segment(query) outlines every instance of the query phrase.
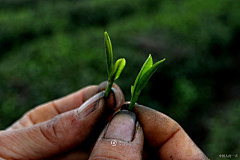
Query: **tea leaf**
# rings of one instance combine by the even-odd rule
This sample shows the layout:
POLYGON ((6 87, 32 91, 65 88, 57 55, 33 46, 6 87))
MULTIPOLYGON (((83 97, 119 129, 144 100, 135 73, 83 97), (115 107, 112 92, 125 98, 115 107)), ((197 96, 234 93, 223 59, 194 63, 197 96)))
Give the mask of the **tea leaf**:
POLYGON ((131 87, 131 95, 133 96, 135 89, 139 80, 146 71, 150 68, 151 68, 153 62, 152 59, 151 55, 149 55, 149 56, 143 65, 135 81, 134 86, 131 87))
POLYGON ((113 55, 112 46, 111 42, 110 37, 109 37, 107 32, 104 32, 105 42, 106 53, 107 67, 107 71, 109 76, 112 71, 113 65, 113 55))
POLYGON ((146 60, 137 77, 135 81, 134 86, 131 86, 131 95, 132 95, 130 104, 129 109, 130 110, 132 110, 142 90, 143 89, 150 78, 157 69, 161 63, 165 61, 165 59, 159 61, 153 65, 151 64, 153 64, 151 55, 150 54, 147 60, 146 60))
POLYGON ((138 92, 142 92, 140 91, 144 88, 148 81, 150 79, 153 74, 157 69, 162 62, 166 60, 164 59, 156 63, 152 66, 151 67, 151 68, 144 73, 138 83, 136 90, 138 92))
POLYGON ((134 91, 134 87, 135 86, 131 85, 131 95, 133 98, 134 91))
POLYGON ((123 57, 122 59, 118 59, 115 64, 113 68, 112 72, 109 77, 110 79, 108 80, 116 80, 120 75, 125 66, 126 62, 126 61, 123 57))
POLYGON ((109 37, 107 32, 104 32, 105 41, 106 55, 107 66, 108 78, 108 85, 105 92, 105 97, 108 97, 109 94, 112 86, 114 82, 120 75, 125 66, 126 62, 126 60, 124 58, 120 59, 118 59, 114 65, 113 67, 113 55, 112 46, 111 42, 110 37, 109 37))

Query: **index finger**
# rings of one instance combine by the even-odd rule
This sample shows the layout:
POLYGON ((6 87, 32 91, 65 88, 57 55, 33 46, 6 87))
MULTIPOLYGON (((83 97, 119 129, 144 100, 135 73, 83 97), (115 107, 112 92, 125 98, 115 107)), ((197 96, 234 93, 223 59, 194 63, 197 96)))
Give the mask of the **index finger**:
POLYGON ((62 98, 57 99, 38 106, 34 108, 29 111, 21 118, 17 121, 11 126, 7 129, 17 129, 30 126, 34 124, 40 123, 48 120, 62 113, 75 109, 80 106, 88 99, 94 95, 98 86, 94 85, 93 85, 80 89, 82 90, 77 91, 66 96, 62 98))
MULTIPOLYGON (((38 106, 32 109, 28 112, 21 118, 6 130, 15 129, 17 129, 26 127, 39 123, 49 120, 56 116, 60 114, 77 108, 80 106, 87 100, 94 95, 99 92, 106 89, 107 85, 107 81, 105 81, 98 85, 92 85, 70 94, 62 98, 48 102, 44 104, 38 106)), ((120 88, 117 84, 114 83, 112 89, 115 89, 115 92, 110 92, 108 100, 107 98, 107 103, 111 106, 120 106, 124 101, 124 97, 122 92, 120 88), (116 95, 119 98, 115 99, 116 95), (113 104, 113 102, 115 103, 117 104, 113 104)), ((114 108, 108 107, 109 111, 115 111, 116 108, 114 108)))
MULTIPOLYGON (((181 126, 175 121, 166 115, 150 108, 141 105, 135 104, 133 111, 137 116, 137 118, 141 125, 143 129, 145 138, 150 145, 158 150, 158 155, 160 159, 196 159, 203 160, 208 159, 198 146, 194 143, 181 126)), ((127 104, 121 108, 126 108, 127 104)))

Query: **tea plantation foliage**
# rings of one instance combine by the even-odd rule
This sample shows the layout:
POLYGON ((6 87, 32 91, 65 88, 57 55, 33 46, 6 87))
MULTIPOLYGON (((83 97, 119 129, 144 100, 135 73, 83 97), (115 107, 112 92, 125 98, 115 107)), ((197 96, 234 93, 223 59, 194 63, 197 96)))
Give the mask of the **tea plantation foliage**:
POLYGON ((127 64, 121 76, 116 82, 123 90, 126 100, 130 100, 130 85, 133 84, 142 64, 151 53, 155 62, 166 57, 166 61, 162 64, 144 89, 139 98, 138 103, 154 108, 168 115, 177 121, 186 131, 198 146, 212 159, 218 159, 220 154, 239 154, 240 146, 240 62, 240 51, 239 47, 240 35, 240 3, 236 0, 211 0, 207 1, 197 0, 137 0, 133 1, 125 0, 84 0, 80 1, 74 0, 43 1, 39 0, 0 0, 0 7, 0 129, 4 129, 19 118, 28 110, 36 106, 51 100, 56 99, 75 91, 87 85, 98 84, 107 79, 103 32, 108 30, 113 46, 114 60, 125 56, 127 64))

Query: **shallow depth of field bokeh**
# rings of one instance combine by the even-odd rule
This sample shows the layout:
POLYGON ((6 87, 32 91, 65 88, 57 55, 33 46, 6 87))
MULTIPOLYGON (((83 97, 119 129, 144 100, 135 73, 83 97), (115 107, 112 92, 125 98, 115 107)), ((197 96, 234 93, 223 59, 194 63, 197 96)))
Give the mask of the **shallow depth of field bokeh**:
POLYGON ((0 129, 4 129, 33 107, 68 94, 88 85, 101 83, 107 79, 103 31, 108 31, 113 45, 114 61, 119 58, 125 57, 127 64, 121 76, 116 82, 123 90, 126 100, 130 100, 130 87, 133 83, 143 63, 150 53, 152 54, 154 62, 166 58, 166 61, 162 64, 144 89, 139 98, 138 103, 145 105, 163 112, 177 121, 186 131, 198 146, 212 159, 218 159, 220 154, 240 154, 240 51, 239 47, 240 35, 240 3, 236 0, 211 0, 207 1, 197 0, 137 0, 133 1, 125 0, 90 0, 86 1, 68 0, 51 0, 47 1, 35 0, 1 0, 0 5, 0 129))

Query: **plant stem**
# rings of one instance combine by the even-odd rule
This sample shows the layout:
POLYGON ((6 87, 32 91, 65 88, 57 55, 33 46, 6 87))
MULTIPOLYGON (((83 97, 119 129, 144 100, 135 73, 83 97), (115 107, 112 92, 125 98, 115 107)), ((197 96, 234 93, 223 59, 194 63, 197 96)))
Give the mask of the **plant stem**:
POLYGON ((129 112, 130 111, 134 108, 135 102, 134 103, 132 99, 134 98, 131 98, 130 104, 128 108, 129 112))
POLYGON ((114 81, 110 80, 108 83, 108 85, 105 91, 105 97, 109 97, 108 96, 112 87, 114 81))
POLYGON ((128 110, 131 111, 134 107, 140 93, 141 92, 137 93, 132 97, 131 98, 130 104, 128 110))

